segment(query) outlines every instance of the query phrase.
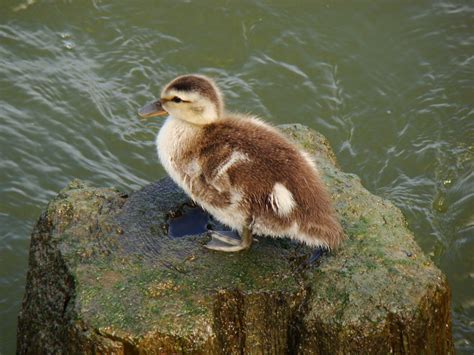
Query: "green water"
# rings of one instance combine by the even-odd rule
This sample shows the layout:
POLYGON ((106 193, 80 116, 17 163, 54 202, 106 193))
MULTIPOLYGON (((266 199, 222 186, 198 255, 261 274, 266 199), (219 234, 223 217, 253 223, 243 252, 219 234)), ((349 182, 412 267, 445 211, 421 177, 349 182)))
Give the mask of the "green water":
POLYGON ((474 353, 474 3, 470 1, 300 1, 292 5, 287 1, 85 1, 2 0, 0 16, 0 354, 10 354, 15 352, 16 317, 21 303, 27 266, 29 234, 35 221, 48 201, 73 178, 87 179, 97 186, 117 186, 124 190, 137 189, 165 174, 158 163, 153 142, 162 121, 141 122, 136 115, 137 108, 159 94, 161 86, 178 74, 198 72, 213 76, 223 88, 229 110, 251 112, 275 123, 301 122, 318 130, 329 138, 345 171, 359 174, 368 190, 391 200, 403 210, 420 246, 448 276, 453 292, 453 330, 458 353, 474 353))

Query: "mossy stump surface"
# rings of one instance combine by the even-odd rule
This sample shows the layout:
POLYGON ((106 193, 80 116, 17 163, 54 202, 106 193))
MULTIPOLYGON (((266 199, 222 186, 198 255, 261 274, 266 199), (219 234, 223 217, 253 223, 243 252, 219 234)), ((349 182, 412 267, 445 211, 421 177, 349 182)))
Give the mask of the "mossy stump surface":
POLYGON ((355 175, 343 173, 338 169, 332 150, 323 136, 301 125, 285 125, 280 128, 313 156, 328 187, 348 237, 341 249, 323 257, 318 264, 307 266, 306 261, 311 252, 309 248, 285 239, 258 238, 251 250, 236 254, 209 251, 202 246, 209 240, 205 234, 170 239, 167 232, 169 217, 181 211, 191 201, 168 179, 153 183, 128 196, 114 189, 94 188, 75 180, 49 203, 32 233, 26 290, 18 326, 18 353, 210 353, 220 354, 241 353, 315 353, 452 353, 450 293, 445 277, 419 249, 400 211, 392 203, 369 193, 355 175))

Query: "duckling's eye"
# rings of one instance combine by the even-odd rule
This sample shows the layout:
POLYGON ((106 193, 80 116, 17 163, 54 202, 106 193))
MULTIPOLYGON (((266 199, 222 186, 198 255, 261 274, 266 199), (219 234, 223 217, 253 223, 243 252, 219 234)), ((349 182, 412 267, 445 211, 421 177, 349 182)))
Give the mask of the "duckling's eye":
POLYGON ((180 100, 182 99, 180 98, 176 96, 174 97, 170 100, 176 103, 179 103, 183 101, 184 100, 180 100))

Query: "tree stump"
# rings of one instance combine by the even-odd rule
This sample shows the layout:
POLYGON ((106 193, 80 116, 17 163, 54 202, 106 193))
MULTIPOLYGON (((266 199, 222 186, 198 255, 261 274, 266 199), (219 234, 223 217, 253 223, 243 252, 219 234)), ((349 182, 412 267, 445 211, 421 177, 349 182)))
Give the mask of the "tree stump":
POLYGON ((322 257, 317 263, 309 265, 310 248, 289 240, 260 237, 249 251, 233 254, 210 251, 202 247, 209 239, 205 232, 175 238, 168 235, 170 219, 191 209, 192 203, 176 185, 166 178, 128 195, 114 189, 92 187, 80 181, 73 181, 51 201, 32 232, 26 290, 18 324, 17 353, 112 353, 119 354, 192 353, 215 354, 254 353, 305 353, 453 353, 450 308, 450 291, 445 277, 421 251, 415 242, 400 211, 390 202, 367 192, 357 176, 339 171, 332 150, 323 136, 301 125, 286 125, 279 128, 315 158, 320 173, 330 192, 348 238, 340 249, 322 257))

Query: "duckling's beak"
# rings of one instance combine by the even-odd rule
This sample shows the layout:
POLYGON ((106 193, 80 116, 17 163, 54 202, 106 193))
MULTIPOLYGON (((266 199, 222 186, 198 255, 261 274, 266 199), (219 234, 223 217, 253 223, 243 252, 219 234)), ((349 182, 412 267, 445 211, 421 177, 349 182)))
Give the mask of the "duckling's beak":
POLYGON ((159 99, 158 101, 150 103, 144 106, 140 109, 139 109, 138 113, 141 117, 146 118, 160 116, 166 115, 167 113, 162 106, 161 102, 159 99))

